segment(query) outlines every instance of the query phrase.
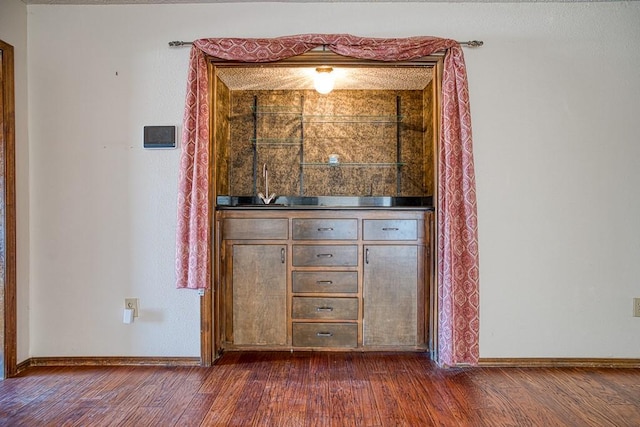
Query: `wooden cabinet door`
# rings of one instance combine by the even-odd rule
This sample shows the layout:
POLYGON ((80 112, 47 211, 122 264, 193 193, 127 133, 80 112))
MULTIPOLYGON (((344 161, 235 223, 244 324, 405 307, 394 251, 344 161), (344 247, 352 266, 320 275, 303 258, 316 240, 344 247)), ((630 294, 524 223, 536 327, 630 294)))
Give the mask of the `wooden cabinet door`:
POLYGON ((364 294, 363 343, 366 346, 414 346, 418 344, 418 329, 417 306, 419 267, 418 247, 407 245, 366 245, 364 249, 364 263, 363 290, 364 294))
POLYGON ((287 307, 286 278, 287 270, 285 245, 257 244, 237 244, 233 246, 232 271, 233 295, 233 341, 235 345, 285 345, 287 341, 287 307))

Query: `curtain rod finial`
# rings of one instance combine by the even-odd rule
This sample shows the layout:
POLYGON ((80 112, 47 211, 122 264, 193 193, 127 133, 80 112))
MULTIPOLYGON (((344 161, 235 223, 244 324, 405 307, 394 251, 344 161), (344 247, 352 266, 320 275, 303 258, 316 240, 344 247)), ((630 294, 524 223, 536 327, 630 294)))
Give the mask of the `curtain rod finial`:
POLYGON ((168 43, 170 47, 179 47, 192 44, 192 42, 176 41, 172 41, 168 43))
POLYGON ((484 42, 479 40, 473 40, 465 43, 465 45, 469 46, 470 47, 478 47, 483 46, 484 42))

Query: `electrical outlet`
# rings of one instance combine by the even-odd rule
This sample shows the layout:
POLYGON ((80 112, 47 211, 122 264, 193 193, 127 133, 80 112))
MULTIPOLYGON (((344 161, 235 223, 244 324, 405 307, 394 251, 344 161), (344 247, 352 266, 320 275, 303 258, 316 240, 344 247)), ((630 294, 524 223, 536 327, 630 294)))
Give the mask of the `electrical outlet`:
POLYGON ((125 308, 132 308, 134 311, 134 317, 138 317, 138 299, 136 298, 126 298, 125 301, 125 308))
POLYGON ((634 305, 633 314, 634 317, 640 317, 640 298, 634 298, 633 301, 634 305))

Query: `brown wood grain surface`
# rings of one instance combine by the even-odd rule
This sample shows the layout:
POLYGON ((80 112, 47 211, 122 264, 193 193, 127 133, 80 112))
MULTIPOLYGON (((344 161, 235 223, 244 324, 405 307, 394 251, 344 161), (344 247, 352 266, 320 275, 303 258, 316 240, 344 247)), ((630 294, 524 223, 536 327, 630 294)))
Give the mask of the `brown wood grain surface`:
POLYGON ((111 425, 134 426, 537 426, 640 426, 640 369, 635 368, 508 367, 440 369, 424 353, 324 352, 227 352, 213 367, 109 366, 31 367, 15 377, 0 382, 0 426, 104 426, 111 425))
POLYGON ((0 188, 0 327, 0 378, 14 375, 17 371, 17 298, 16 271, 17 267, 16 254, 16 190, 15 181, 16 177, 15 166, 15 105, 14 48, 0 39, 0 177, 2 181, 0 188))

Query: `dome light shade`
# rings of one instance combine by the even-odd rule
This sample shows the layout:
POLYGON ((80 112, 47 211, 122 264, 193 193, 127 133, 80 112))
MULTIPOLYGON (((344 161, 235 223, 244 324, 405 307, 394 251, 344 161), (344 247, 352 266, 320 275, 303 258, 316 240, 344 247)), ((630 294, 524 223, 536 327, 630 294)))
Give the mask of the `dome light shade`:
POLYGON ((333 68, 326 66, 316 67, 316 74, 314 80, 314 86, 317 92, 321 94, 326 94, 330 93, 333 89, 334 85, 334 77, 332 74, 333 68))

